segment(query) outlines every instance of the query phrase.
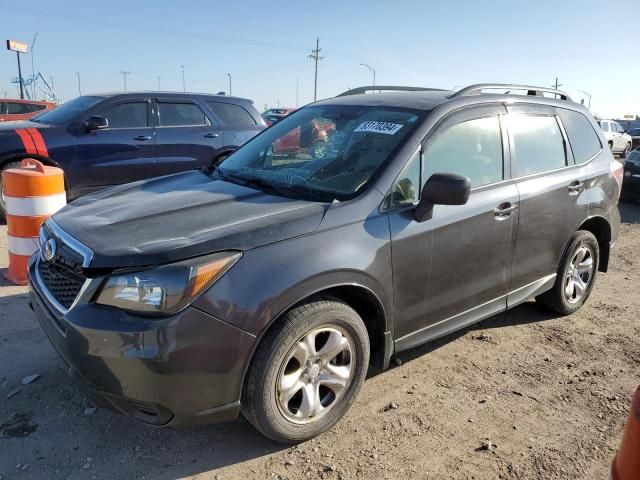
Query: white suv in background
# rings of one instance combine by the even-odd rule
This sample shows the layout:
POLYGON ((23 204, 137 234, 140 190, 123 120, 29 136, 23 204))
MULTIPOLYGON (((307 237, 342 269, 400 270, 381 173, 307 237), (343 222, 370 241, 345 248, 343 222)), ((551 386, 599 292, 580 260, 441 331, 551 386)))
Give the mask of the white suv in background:
POLYGON ((604 135, 613 153, 619 153, 623 159, 625 158, 631 149, 632 143, 632 139, 630 135, 626 133, 622 126, 618 123, 612 120, 600 120, 599 123, 604 133, 604 135))

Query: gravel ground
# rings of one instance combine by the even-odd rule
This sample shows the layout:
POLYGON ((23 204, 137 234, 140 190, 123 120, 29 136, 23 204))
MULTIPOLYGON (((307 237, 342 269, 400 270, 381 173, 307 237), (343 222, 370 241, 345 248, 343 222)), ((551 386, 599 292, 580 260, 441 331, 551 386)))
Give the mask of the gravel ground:
MULTIPOLYGON (((106 411, 96 411, 69 379, 30 310, 25 288, 0 284, 0 479, 105 479, 118 478, 179 479, 327 478, 524 479, 606 479, 640 372, 640 273, 634 268, 640 264, 640 205, 622 204, 624 225, 607 274, 600 274, 588 305, 572 317, 559 318, 549 315, 530 302, 436 342, 402 354, 393 370, 369 377, 349 414, 328 434, 293 448, 284 448, 261 437, 242 419, 229 424, 184 429, 152 429, 106 411), (22 378, 36 373, 41 376, 32 383, 21 385, 22 378)), ((0 227, 0 272, 6 268, 6 227, 0 227)))

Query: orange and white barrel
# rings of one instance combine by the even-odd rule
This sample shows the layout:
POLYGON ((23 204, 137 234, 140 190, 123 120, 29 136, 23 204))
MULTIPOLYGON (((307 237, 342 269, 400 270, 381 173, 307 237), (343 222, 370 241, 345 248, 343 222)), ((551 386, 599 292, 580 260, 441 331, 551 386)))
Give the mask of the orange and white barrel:
POLYGON ((27 285, 27 266, 29 258, 39 249, 38 233, 42 223, 66 204, 66 197, 63 171, 59 168, 47 166, 34 159, 24 159, 18 168, 7 169, 2 172, 2 179, 5 197, 5 205, 8 239, 9 261, 9 268, 5 273, 5 278, 17 285, 27 285))

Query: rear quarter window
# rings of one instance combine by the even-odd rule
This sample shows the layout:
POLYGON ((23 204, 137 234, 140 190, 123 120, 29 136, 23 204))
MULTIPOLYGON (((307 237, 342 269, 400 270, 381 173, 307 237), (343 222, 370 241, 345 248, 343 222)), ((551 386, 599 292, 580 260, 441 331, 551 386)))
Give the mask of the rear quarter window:
POLYGON ((240 126, 255 126, 256 122, 250 114, 243 108, 234 104, 210 101, 206 102, 218 117, 227 125, 240 126))
POLYGON ((568 137, 572 152, 576 163, 580 164, 589 160, 602 149, 601 143, 590 121, 581 113, 564 109, 558 109, 559 115, 568 137))

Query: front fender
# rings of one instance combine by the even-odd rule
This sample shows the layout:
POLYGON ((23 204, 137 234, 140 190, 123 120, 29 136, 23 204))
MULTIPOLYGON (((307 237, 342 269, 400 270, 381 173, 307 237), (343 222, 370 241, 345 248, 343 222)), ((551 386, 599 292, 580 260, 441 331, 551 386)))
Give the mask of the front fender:
POLYGON ((306 298, 324 290, 338 286, 353 285, 366 289, 377 298, 386 318, 385 331, 392 330, 392 299, 391 252, 387 218, 380 216, 366 221, 333 228, 320 229, 313 233, 246 251, 241 259, 215 284, 195 302, 194 306, 253 335, 260 336, 285 311, 306 298))

